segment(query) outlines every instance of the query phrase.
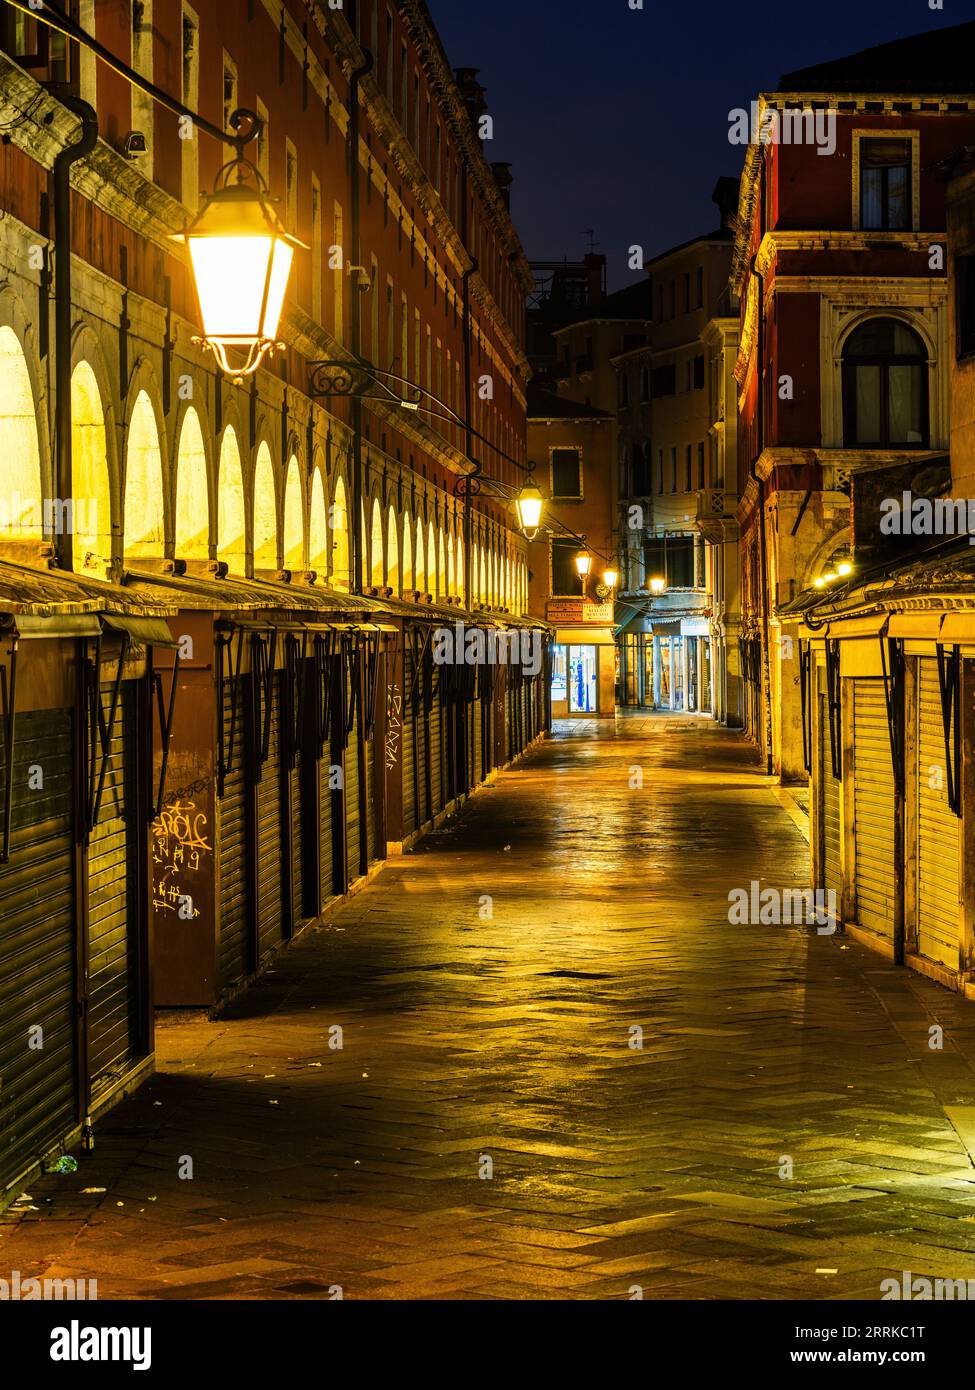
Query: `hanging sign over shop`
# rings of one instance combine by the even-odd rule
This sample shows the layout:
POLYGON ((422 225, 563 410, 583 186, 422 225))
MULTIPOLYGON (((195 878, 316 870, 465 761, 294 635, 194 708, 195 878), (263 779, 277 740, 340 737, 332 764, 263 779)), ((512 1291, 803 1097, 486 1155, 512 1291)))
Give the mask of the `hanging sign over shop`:
POLYGON ((575 600, 570 599, 546 603, 546 620, 555 623, 589 623, 605 625, 613 625, 615 613, 614 603, 600 604, 591 603, 581 599, 575 600))

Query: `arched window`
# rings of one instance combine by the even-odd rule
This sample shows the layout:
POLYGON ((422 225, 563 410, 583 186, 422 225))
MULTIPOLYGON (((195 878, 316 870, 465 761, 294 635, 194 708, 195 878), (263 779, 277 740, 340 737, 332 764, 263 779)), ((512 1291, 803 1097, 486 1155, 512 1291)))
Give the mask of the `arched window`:
POLYGON ((929 439, 928 404, 928 358, 923 342, 914 330, 900 321, 888 318, 876 318, 864 323, 849 336, 843 351, 844 442, 847 447, 894 447, 927 448, 929 439))
POLYGON ((397 520, 394 510, 390 508, 387 519, 387 543, 386 584, 393 589, 394 595, 398 596, 400 587, 400 570, 397 520))
POLYGON ((372 585, 381 588, 384 584, 384 541, 382 515, 379 500, 374 498, 371 521, 371 543, 370 550, 371 568, 370 572, 372 585))
POLYGON ((332 537, 332 552, 331 583, 333 588, 347 591, 350 586, 350 547, 349 522, 346 492, 343 479, 339 476, 336 480, 334 496, 329 516, 329 525, 332 537))
POLYGON ((309 533, 309 568, 322 579, 326 578, 328 571, 328 523, 324 484, 320 468, 316 467, 312 476, 309 533))
POLYGON ((286 481, 284 517, 284 567, 291 571, 301 571, 304 566, 304 508, 301 481, 300 468, 297 458, 292 456, 289 463, 286 481))
POLYGON ((19 340, 12 329, 3 326, 0 330, 0 528, 3 538, 41 540, 44 530, 40 453, 37 423, 38 407, 35 403, 26 359, 19 340))
POLYGON ((254 491, 253 557, 255 571, 276 570, 278 566, 278 530, 274 470, 270 450, 263 441, 259 447, 255 472, 254 491))
POLYGON ((209 490, 206 453, 201 425, 197 412, 190 406, 183 417, 177 456, 177 481, 175 527, 175 544, 177 557, 185 559, 206 559, 209 555, 209 490))
POLYGON ((413 542, 412 523, 408 514, 404 519, 403 528, 402 574, 402 587, 405 595, 415 590, 416 586, 413 557, 413 542))
POLYGON ((218 559, 227 563, 231 573, 244 574, 246 560, 245 513, 242 466, 237 438, 233 428, 228 426, 224 434, 220 456, 218 490, 218 559))
POLYGON ((128 429, 126 455, 126 476, 124 502, 124 555, 134 559, 162 555, 164 543, 162 459, 155 413, 148 394, 142 390, 136 399, 128 429))
POLYGON ((87 362, 80 362, 74 370, 71 381, 72 423, 72 488, 75 569, 81 570, 88 566, 96 568, 112 559, 112 509, 107 454, 106 423, 98 384, 93 370, 87 362))

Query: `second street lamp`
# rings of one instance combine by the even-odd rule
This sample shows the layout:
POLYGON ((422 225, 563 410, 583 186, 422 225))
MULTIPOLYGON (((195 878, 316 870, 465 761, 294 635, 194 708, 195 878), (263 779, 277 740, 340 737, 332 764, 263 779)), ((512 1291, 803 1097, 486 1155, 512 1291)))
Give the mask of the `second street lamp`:
POLYGON ((532 542, 536 537, 540 526, 544 503, 543 495, 534 484, 529 481, 521 490, 514 504, 519 526, 526 539, 532 542))

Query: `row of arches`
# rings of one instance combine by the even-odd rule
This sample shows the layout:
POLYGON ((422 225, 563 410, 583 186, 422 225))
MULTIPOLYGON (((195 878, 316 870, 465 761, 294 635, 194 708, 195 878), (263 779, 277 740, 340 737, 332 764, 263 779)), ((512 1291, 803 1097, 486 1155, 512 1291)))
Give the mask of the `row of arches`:
MULTIPOLYGON (((191 399, 180 403, 171 455, 165 446, 163 418, 150 370, 142 364, 135 372, 119 447, 115 450, 113 414, 96 354, 79 347, 71 376, 73 470, 71 495, 52 512, 45 480, 52 476, 38 422, 45 414, 21 339, 11 326, 0 326, 0 511, 0 534, 15 541, 43 541, 59 523, 72 526, 75 569, 102 571, 119 561, 134 567, 147 560, 223 561, 235 575, 310 571, 340 591, 350 588, 351 535, 349 498, 341 458, 329 468, 322 448, 302 466, 296 445, 288 451, 284 468, 277 467, 265 432, 260 429, 253 459, 248 459, 240 423, 230 409, 218 435, 210 435, 202 406, 191 399)), ((369 496, 360 515, 363 582, 402 595, 418 591, 440 599, 464 597, 464 545, 457 527, 411 515, 369 496)), ((473 547, 471 602, 523 612, 527 609, 527 570, 523 559, 479 540, 473 547)))

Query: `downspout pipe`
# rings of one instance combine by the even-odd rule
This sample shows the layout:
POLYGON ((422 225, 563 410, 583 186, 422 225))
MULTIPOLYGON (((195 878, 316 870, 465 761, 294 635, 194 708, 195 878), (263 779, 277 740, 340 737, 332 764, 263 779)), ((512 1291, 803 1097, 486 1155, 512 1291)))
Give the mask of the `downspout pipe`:
MULTIPOLYGON (((471 280, 480 267, 478 261, 469 248, 469 171, 466 161, 462 164, 462 184, 461 239, 471 263, 464 271, 462 278, 463 317, 465 451, 467 458, 473 462, 474 437, 473 424, 472 333, 471 310, 471 280)), ((469 486, 464 489, 464 603, 470 609, 473 592, 472 521, 472 494, 469 486)))
MULTIPOLYGON (((70 178, 72 167, 95 149, 99 133, 97 113, 90 104, 70 93, 59 98, 63 105, 80 117, 82 125, 79 138, 57 155, 53 168, 53 188, 55 240, 55 471, 53 492, 55 499, 63 503, 72 497, 72 419, 71 396, 72 278, 72 219, 70 178)), ((70 572, 73 567, 73 527, 70 513, 56 504, 51 509, 55 531, 54 540, 58 569, 70 572)))
POLYGON ((765 341, 764 309, 765 281, 757 266, 757 255, 752 260, 750 271, 759 288, 757 348, 757 449, 751 463, 750 473, 758 488, 760 573, 760 596, 762 615, 763 675, 763 697, 766 747, 767 751, 766 765, 767 775, 772 776, 774 772, 771 689, 770 630, 767 560, 766 514, 765 510, 766 492, 764 480, 757 475, 757 464, 765 449, 765 369, 764 365, 765 341))
MULTIPOLYGON (((361 264, 361 187, 359 163, 359 146, 361 123, 360 83, 374 66, 374 55, 365 48, 363 62, 351 73, 350 86, 349 138, 351 165, 350 178, 351 238, 351 257, 353 266, 361 264)), ((360 595, 363 590, 363 542, 362 538, 363 486, 362 430, 363 408, 361 397, 353 394, 352 403, 353 445, 351 547, 352 564, 351 591, 360 595)), ((357 283, 352 285, 351 318, 352 351, 356 358, 362 358, 362 333, 361 290, 357 283)), ((371 293, 378 293, 378 287, 373 285, 371 293)))

